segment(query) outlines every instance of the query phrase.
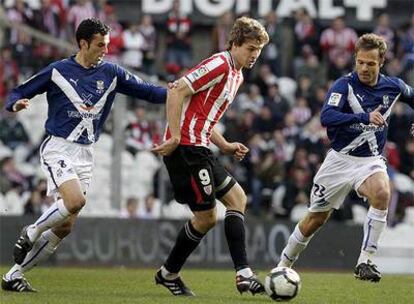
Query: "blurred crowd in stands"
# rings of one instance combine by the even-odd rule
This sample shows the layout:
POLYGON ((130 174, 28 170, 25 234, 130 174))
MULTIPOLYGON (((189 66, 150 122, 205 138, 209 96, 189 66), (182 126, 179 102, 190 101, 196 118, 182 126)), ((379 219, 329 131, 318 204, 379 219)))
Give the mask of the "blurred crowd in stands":
MULTIPOLYGON (((260 61, 252 71, 245 71, 245 84, 219 126, 227 139, 244 143, 251 149, 248 157, 240 163, 226 156, 220 156, 226 166, 248 193, 250 213, 258 216, 285 217, 297 221, 306 209, 313 178, 329 147, 325 130, 319 122, 320 111, 328 89, 335 79, 350 72, 353 67, 353 49, 359 33, 341 17, 337 17, 327 26, 323 26, 303 9, 298 9, 292 17, 281 20, 273 11, 262 20, 270 36, 270 43, 263 51, 260 61)), ((57 0, 3 0, 2 4, 8 19, 15 24, 23 24, 74 44, 74 30, 83 18, 95 16, 105 21, 112 28, 108 59, 157 79, 174 80, 200 60, 193 52, 195 32, 191 18, 180 12, 179 1, 174 1, 173 8, 162 23, 153 24, 151 15, 143 15, 134 22, 121 22, 114 7, 105 0, 85 0, 69 1, 57 0), (165 50, 160 65, 157 59, 159 49, 165 50), (164 39, 159 38, 158 33, 164 33, 164 39)), ((37 151, 42 135, 35 141, 30 134, 33 130, 25 128, 25 122, 2 110, 0 114, 0 205, 21 204, 20 213, 40 214, 52 200, 46 196, 46 182, 37 169, 27 169, 27 165, 38 166, 37 151)), ((145 154, 144 161, 152 160, 155 164, 150 171, 142 171, 141 175, 150 173, 154 183, 146 181, 147 187, 139 193, 128 193, 122 205, 121 216, 131 218, 157 218, 177 212, 188 214, 180 209, 162 204, 159 198, 161 161, 149 152, 154 143, 161 142, 165 118, 149 110, 140 101, 130 101, 127 125, 125 129, 126 156, 136 160, 145 154)), ((414 138, 408 133, 414 120, 414 112, 400 102, 394 108, 389 127, 389 140, 385 149, 393 190, 389 214, 390 226, 403 221, 405 208, 414 206, 414 138)), ((70 54, 38 40, 13 26, 4 33, 0 56, 0 104, 3 105, 11 88, 51 62, 70 54)), ((402 77, 409 85, 414 85, 414 16, 405 24, 397 28, 391 27, 388 14, 382 13, 376 20, 376 27, 364 29, 385 37, 388 43, 387 60, 382 72, 388 75, 402 77)), ((226 50, 227 35, 236 16, 229 12, 218 18, 211 28, 211 53, 226 50)), ((342 208, 333 215, 338 220, 360 220, 367 204, 353 192, 347 199, 342 208)), ((1 214, 8 214, 2 206, 1 214)))

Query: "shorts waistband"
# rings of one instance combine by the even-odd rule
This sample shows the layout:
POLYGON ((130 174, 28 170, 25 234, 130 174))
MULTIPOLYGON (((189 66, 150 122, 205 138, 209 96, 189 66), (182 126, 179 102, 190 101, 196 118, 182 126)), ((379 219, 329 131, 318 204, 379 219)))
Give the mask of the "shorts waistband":
POLYGON ((51 139, 59 141, 63 143, 69 144, 80 147, 84 148, 88 148, 93 146, 93 144, 82 144, 71 141, 68 140, 62 137, 57 136, 53 135, 48 135, 51 139))
POLYGON ((372 156, 363 157, 353 156, 345 154, 338 152, 333 149, 332 149, 327 153, 331 153, 335 155, 351 161, 361 163, 365 162, 379 159, 384 158, 382 155, 372 156))

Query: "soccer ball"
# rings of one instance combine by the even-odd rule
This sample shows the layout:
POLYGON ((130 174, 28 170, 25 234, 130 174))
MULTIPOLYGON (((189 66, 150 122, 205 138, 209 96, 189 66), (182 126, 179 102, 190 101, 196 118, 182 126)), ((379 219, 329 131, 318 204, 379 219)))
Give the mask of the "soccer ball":
POLYGON ((266 276, 264 285, 266 292, 273 300, 278 301, 287 301, 294 298, 299 292, 301 287, 301 280, 297 272, 290 268, 286 267, 277 267, 272 269, 270 273, 266 276))

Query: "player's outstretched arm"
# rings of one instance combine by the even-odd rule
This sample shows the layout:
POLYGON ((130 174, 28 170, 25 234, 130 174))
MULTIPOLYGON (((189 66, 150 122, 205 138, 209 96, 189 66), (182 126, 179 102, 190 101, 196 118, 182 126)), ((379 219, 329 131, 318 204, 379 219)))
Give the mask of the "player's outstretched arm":
POLYGON ((33 76, 20 85, 14 88, 11 92, 7 100, 5 108, 11 112, 17 112, 24 109, 28 108, 29 104, 29 100, 35 96, 44 93, 48 89, 53 67, 53 63, 47 67, 43 69, 37 74, 33 76))
POLYGON ((159 104, 163 104, 166 102, 167 94, 167 89, 163 87, 152 84, 143 80, 139 77, 131 73, 122 67, 115 64, 115 68, 117 77, 117 86, 116 91, 123 94, 147 101, 151 103, 159 104))
POLYGON ((322 126, 327 127, 331 127, 345 125, 353 123, 362 123, 368 125, 369 123, 369 113, 343 113, 338 109, 334 107, 328 106, 324 106, 321 113, 321 122, 322 126))
POLYGON ((414 87, 412 87, 405 83, 403 80, 399 79, 398 80, 398 85, 400 86, 401 90, 401 95, 399 100, 407 104, 413 109, 414 109, 414 87))
POLYGON ((321 124, 325 127, 336 127, 344 125, 348 125, 354 123, 362 123, 368 125, 369 123, 369 113, 346 113, 343 111, 344 105, 348 102, 349 86, 347 77, 342 77, 335 82, 326 95, 324 104, 322 108, 321 115, 321 124))
POLYGON ((171 137, 166 141, 160 145, 152 149, 152 151, 159 154, 163 156, 169 155, 176 149, 180 142, 181 138, 181 132, 180 127, 181 115, 183 104, 185 98, 193 94, 193 93, 186 83, 180 78, 176 87, 168 90, 166 109, 167 113, 167 119, 169 130, 171 137))
MULTIPOLYGON (((407 104, 414 110, 414 87, 410 86, 400 79, 398 79, 398 83, 401 89, 401 94, 400 101, 401 101, 407 104)), ((410 129, 410 133, 414 138, 414 124, 412 124, 410 129)))

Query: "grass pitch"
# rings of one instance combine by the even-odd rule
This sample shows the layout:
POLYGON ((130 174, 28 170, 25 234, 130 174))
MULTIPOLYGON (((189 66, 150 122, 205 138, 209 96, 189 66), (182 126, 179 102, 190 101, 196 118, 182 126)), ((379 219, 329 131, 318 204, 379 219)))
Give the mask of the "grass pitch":
MULTIPOLYGON (((182 277, 198 296, 191 298, 174 297, 163 287, 155 286, 153 277, 155 269, 97 268, 57 268, 39 268, 35 269, 27 275, 33 287, 37 289, 38 293, 26 293, 22 294, 0 291, 0 303, 9 304, 19 303, 38 304, 86 304, 95 303, 99 304, 114 303, 146 303, 150 304, 165 303, 271 303, 271 299, 264 295, 253 296, 245 294, 240 296, 235 288, 234 275, 232 271, 184 269, 182 277)), ((379 284, 358 281, 354 279, 351 272, 347 273, 300 272, 302 280, 302 289, 298 296, 289 303, 325 303, 329 304, 344 303, 348 304, 357 303, 391 303, 402 304, 414 303, 414 276, 396 275, 385 275, 379 284)), ((261 270, 259 277, 263 280, 266 272, 261 270)), ((8 270, 4 267, 0 267, 2 273, 8 270)))

